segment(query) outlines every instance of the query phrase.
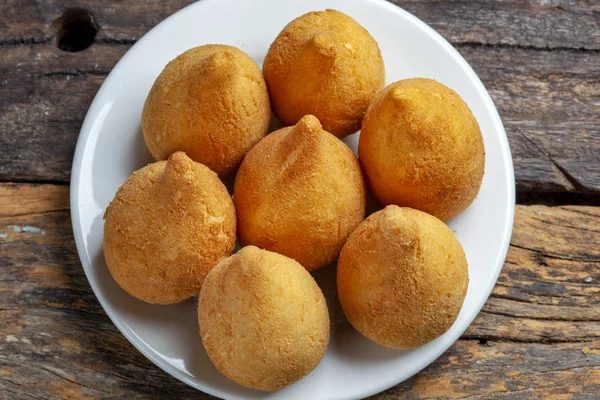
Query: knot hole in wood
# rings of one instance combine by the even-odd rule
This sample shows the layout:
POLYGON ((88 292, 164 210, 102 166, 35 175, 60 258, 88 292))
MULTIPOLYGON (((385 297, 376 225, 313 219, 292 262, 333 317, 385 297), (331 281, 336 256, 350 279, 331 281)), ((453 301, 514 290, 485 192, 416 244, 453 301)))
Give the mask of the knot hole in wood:
POLYGON ((71 52, 76 52, 84 50, 92 44, 98 30, 98 27, 92 14, 88 10, 77 8, 71 8, 66 10, 55 22, 58 27, 57 38, 57 45, 60 50, 71 52))

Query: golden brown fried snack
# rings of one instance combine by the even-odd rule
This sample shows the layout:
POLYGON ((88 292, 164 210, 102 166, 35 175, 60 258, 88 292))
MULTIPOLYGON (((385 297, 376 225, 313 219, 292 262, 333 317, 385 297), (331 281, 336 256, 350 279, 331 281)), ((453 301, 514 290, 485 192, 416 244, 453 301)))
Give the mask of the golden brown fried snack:
POLYGON ((333 9, 320 12, 310 12, 295 19, 286 26, 271 45, 263 65, 263 72, 270 94, 274 113, 284 125, 295 125, 304 115, 313 114, 321 121, 325 130, 341 138, 358 130, 367 107, 374 96, 385 84, 385 73, 383 60, 377 43, 367 31, 351 17, 333 9))
POLYGON ((274 391, 301 379, 316 367, 325 353, 329 339, 329 315, 323 294, 311 275, 297 262, 279 254, 249 246, 242 249, 236 254, 220 262, 209 274, 201 290, 198 310, 200 334, 209 357, 220 372, 241 385, 266 391, 274 391))
POLYGON ((450 220, 465 210, 477 196, 484 173, 485 155, 484 144, 478 124, 471 111, 458 94, 442 84, 430 79, 415 78, 399 81, 388 86, 373 100, 364 118, 359 143, 359 157, 373 194, 384 205, 393 204, 415 208, 431 214, 444 221, 450 220))
POLYGON ((142 116, 142 129, 147 146, 156 160, 164 160, 176 151, 185 151, 190 158, 207 166, 223 178, 235 170, 245 155, 267 132, 270 120, 269 98, 264 80, 258 66, 246 53, 234 47, 221 45, 205 45, 190 49, 173 60, 166 66, 155 82, 146 100, 142 116))
POLYGON ((353 232, 343 248, 338 262, 337 277, 338 292, 341 304, 350 323, 366 337, 384 346, 396 349, 412 348, 423 345, 444 333, 452 326, 461 308, 469 283, 467 262, 462 248, 448 227, 438 219, 421 211, 391 205, 371 215, 353 232))
POLYGON ((333 262, 337 257, 347 237, 364 218, 365 208, 365 188, 361 170, 357 159, 348 147, 337 138, 323 130, 317 118, 309 115, 301 119, 296 126, 281 129, 267 136, 248 153, 239 169, 234 185, 234 200, 238 216, 238 233, 241 244, 250 244, 294 258, 310 271, 333 262))
POLYGON ((155 162, 137 171, 124 183, 106 210, 104 232, 104 252, 109 271, 117 283, 132 296, 149 303, 164 304, 175 303, 196 295, 199 291, 207 273, 222 257, 226 257, 234 250, 236 223, 235 210, 230 196, 216 174, 203 165, 192 161, 183 152, 176 152, 166 161, 155 162))

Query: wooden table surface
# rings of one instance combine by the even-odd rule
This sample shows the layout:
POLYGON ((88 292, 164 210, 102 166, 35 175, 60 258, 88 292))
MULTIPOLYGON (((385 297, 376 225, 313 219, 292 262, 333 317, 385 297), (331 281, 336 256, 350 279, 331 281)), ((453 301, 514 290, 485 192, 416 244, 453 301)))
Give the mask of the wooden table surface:
MULTIPOLYGON (((518 192, 514 231, 504 269, 487 304, 467 332, 445 354, 418 375, 373 398, 380 399, 431 399, 454 398, 494 399, 600 399, 600 0, 498 0, 446 1, 408 0, 395 2, 429 24, 447 38, 471 64, 489 90, 504 122, 513 154, 518 192)), ((85 277, 75 249, 69 211, 69 177, 75 143, 88 106, 113 65, 149 29, 190 1, 88 0, 2 0, 0 12, 0 399, 94 399, 98 398, 181 399, 207 399, 212 397, 190 388, 158 369, 127 342, 102 310, 85 277), (89 10, 98 29, 95 36, 86 13, 65 12, 74 8, 89 10), (78 28, 84 33, 74 43, 68 33, 78 28), (89 32, 90 47, 77 51, 89 32)))

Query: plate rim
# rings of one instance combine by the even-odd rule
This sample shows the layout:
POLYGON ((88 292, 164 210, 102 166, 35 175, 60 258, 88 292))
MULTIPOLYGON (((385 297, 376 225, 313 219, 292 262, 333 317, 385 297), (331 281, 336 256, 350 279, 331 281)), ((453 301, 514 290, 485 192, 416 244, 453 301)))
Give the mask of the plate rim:
MULTIPOLYGON (((94 279, 90 279, 88 271, 93 265, 83 235, 79 203, 80 172, 83 164, 84 151, 92 131, 91 127, 97 118, 103 104, 99 102, 101 97, 111 79, 119 68, 132 54, 131 50, 140 44, 150 40, 158 31, 163 26, 180 14, 189 12, 196 7, 201 7, 205 3, 214 3, 222 0, 201 0, 186 6, 167 17, 149 30, 124 54, 114 66, 95 95, 86 113, 76 144, 71 171, 70 189, 70 207, 73 233, 78 255, 88 282, 104 311, 123 336, 139 351, 155 365, 173 377, 196 389, 216 397, 236 399, 241 397, 229 396, 221 391, 212 389, 193 379, 191 375, 184 373, 161 358, 130 329, 115 315, 111 307, 106 307, 106 301, 98 289, 94 279)), ((515 206, 515 184, 514 167, 509 143, 503 123, 487 89, 470 65, 452 44, 426 23, 406 10, 386 0, 360 0, 384 8, 388 11, 410 21, 445 48, 466 73, 481 93, 494 125, 500 136, 501 147, 497 151, 501 153, 504 173, 508 178, 506 191, 508 214, 504 221, 502 241, 498 255, 482 296, 473 301, 475 311, 465 319, 464 326, 454 332, 447 347, 439 354, 433 357, 424 357, 424 361, 413 367, 409 375, 402 379, 392 377, 369 389, 355 392, 357 398, 362 398, 382 392, 408 379, 428 366, 447 351, 462 335, 481 311, 496 284, 508 251, 514 222, 515 206)))

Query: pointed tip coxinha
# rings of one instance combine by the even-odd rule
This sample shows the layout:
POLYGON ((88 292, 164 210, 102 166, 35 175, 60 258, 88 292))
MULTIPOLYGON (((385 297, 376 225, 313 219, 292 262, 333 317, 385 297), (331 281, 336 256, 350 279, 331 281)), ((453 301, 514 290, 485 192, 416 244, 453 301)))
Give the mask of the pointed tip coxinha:
POLYGON ((321 124, 317 117, 309 114, 301 118, 292 130, 292 132, 300 134, 310 134, 322 131, 323 129, 321 124))
POLYGON ((194 161, 193 161, 183 152, 179 151, 174 153, 168 158, 165 170, 164 176, 166 180, 173 179, 178 179, 184 176, 193 172, 194 161))

